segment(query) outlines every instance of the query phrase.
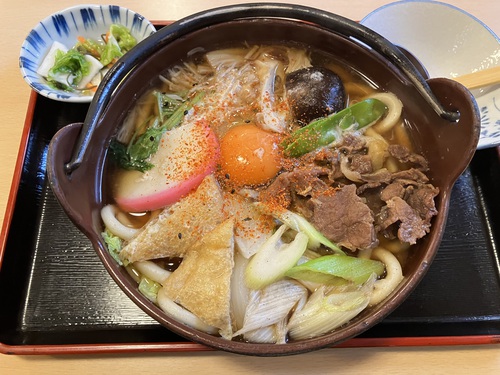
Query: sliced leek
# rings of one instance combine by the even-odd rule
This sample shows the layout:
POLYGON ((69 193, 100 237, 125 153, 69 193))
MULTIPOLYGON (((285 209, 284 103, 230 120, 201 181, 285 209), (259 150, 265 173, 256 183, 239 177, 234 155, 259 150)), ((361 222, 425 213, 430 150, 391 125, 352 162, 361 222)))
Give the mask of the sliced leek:
POLYGON ((289 335, 291 339, 296 340, 306 339, 316 337, 331 331, 348 322, 356 316, 367 307, 372 293, 373 287, 374 277, 372 277, 362 286, 347 292, 333 293, 326 294, 327 287, 323 286, 321 287, 311 295, 307 303, 302 309, 295 312, 290 319, 288 325, 289 335))
POLYGON ((281 237, 289 227, 282 225, 260 248, 256 254, 251 258, 245 272, 245 281, 247 286, 252 289, 261 289, 279 279, 283 277, 286 271, 293 267, 298 261, 307 248, 308 238, 304 233, 298 232, 292 242, 288 243, 284 243, 281 237))
POLYGON ((326 255, 295 266, 286 272, 285 275, 292 278, 320 283, 328 285, 340 285, 344 283, 349 282, 359 285, 367 281, 373 273, 380 277, 384 272, 385 268, 382 262, 375 260, 359 258, 343 255, 326 255))
POLYGON ((250 301, 246 310, 243 327, 232 336, 236 336, 272 325, 276 324, 286 319, 295 305, 302 299, 307 299, 308 292, 306 288, 294 281, 288 280, 281 280, 272 284, 261 290, 255 290, 251 291, 250 301))

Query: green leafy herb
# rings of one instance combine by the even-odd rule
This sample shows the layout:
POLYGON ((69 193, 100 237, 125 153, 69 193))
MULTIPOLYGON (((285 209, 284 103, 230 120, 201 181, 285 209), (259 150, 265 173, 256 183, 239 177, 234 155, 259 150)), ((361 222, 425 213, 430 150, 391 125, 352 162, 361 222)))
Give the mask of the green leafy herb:
POLYGON ((158 91, 154 91, 153 94, 157 100, 157 104, 160 121, 163 122, 165 118, 170 118, 180 106, 184 103, 184 99, 180 96, 172 94, 162 93, 158 91))
POLYGON ((179 125, 182 121, 187 112, 195 105, 202 100, 205 94, 204 92, 198 92, 192 99, 184 101, 177 106, 168 119, 164 120, 163 124, 166 128, 166 130, 170 130, 179 125))
POLYGON ((154 166, 147 159, 158 150, 160 140, 166 129, 163 127, 150 127, 142 134, 131 141, 128 146, 115 140, 111 141, 110 148, 111 154, 120 167, 129 170, 136 170, 144 172, 152 168, 154 166))
POLYGON ((160 140, 165 132, 179 125, 184 117, 186 112, 202 99, 204 93, 199 93, 190 100, 183 101, 178 99, 174 102, 170 103, 162 93, 155 93, 162 108, 162 110, 151 126, 143 133, 139 135, 135 134, 130 143, 126 145, 115 140, 111 141, 110 148, 111 154, 113 158, 121 168, 129 170, 136 170, 144 172, 152 168, 153 164, 149 162, 149 158, 158 150, 160 140), (168 101, 168 109, 163 111, 164 103, 168 101), (171 115, 167 116, 170 111, 171 115))

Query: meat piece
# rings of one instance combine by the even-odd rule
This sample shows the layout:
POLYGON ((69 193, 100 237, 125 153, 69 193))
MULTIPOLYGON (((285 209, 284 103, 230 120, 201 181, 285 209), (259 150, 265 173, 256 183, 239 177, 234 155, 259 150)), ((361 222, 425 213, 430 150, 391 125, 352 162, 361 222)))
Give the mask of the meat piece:
POLYGON ((394 157, 400 162, 404 164, 409 163, 413 166, 420 170, 427 171, 428 169, 428 163, 426 159, 421 155, 410 152, 407 147, 400 145, 392 144, 394 145, 389 145, 388 150, 390 154, 394 157))
POLYGON ((351 170, 357 172, 361 174, 365 174, 372 173, 373 171, 372 163, 371 159, 369 155, 362 155, 356 154, 351 157, 350 165, 349 166, 351 170))
POLYGON ((356 195, 356 185, 350 184, 336 190, 334 194, 325 194, 312 199, 307 203, 312 213, 311 217, 311 221, 314 226, 330 240, 353 251, 360 249, 370 249, 374 247, 378 244, 374 227, 374 217, 372 212, 362 199, 356 195))
MULTIPOLYGON (((378 231, 383 231, 386 236, 390 238, 395 237, 395 234, 391 233, 390 226, 398 222, 400 223, 397 233, 398 238, 402 241, 414 244, 416 240, 424 236, 429 231, 431 218, 437 214, 434 199, 439 192, 439 189, 429 184, 425 184, 410 180, 402 180, 398 179, 393 182, 381 190, 380 195, 380 199, 386 202, 386 206, 382 207, 379 212, 376 227, 378 231)), ((397 229, 393 227, 394 232, 397 229)))
POLYGON ((302 197, 313 196, 321 193, 329 189, 329 186, 318 177, 319 176, 328 173, 325 169, 314 165, 309 165, 308 168, 297 168, 290 172, 285 172, 277 176, 270 186, 261 192, 260 196, 260 200, 272 205, 277 205, 284 208, 289 208, 294 199, 297 195, 302 197))
POLYGON ((343 176, 340 166, 340 159, 339 152, 332 148, 325 147, 320 149, 316 152, 311 153, 307 154, 303 159, 304 164, 311 164, 325 168, 325 174, 330 182, 333 183, 337 179, 342 178, 343 176), (307 155, 311 156, 309 159, 307 155))
POLYGON ((407 243, 415 244, 418 239, 423 237, 429 232, 430 226, 430 222, 423 220, 418 214, 406 201, 401 198, 396 196, 387 201, 387 205, 383 207, 380 213, 378 222, 376 227, 377 231, 384 231, 394 224, 399 223, 397 231, 397 235, 400 240, 407 243))
POLYGON ((432 219, 437 213, 434 200, 440 190, 433 186, 424 172, 427 167, 427 161, 422 156, 411 153, 406 147, 395 145, 389 146, 391 155, 406 165, 408 169, 392 173, 383 168, 373 172, 371 161, 366 152, 366 141, 362 138, 348 133, 337 148, 324 148, 301 159, 300 166, 289 172, 284 172, 265 190, 261 192, 261 200, 278 204, 302 215, 330 240, 350 250, 369 249, 377 245, 379 233, 390 239, 398 237, 401 241, 413 244, 429 231, 432 219), (359 178, 350 182, 343 164, 347 159, 348 169, 359 178))
POLYGON ((408 184, 417 182, 418 183, 427 183, 429 180, 427 176, 420 170, 414 168, 410 168, 410 169, 397 172, 393 173, 391 177, 393 181, 394 180, 406 180, 408 184))
MULTIPOLYGON (((384 168, 372 173, 364 174, 359 177, 366 182, 359 186, 357 191, 358 195, 365 195, 366 191, 375 189, 380 187, 391 182, 392 176, 390 172, 384 168)), ((369 191, 368 194, 372 194, 369 191)))
POLYGON ((362 138, 358 136, 348 133, 343 135, 342 143, 337 146, 339 152, 346 155, 354 153, 366 153, 366 141, 362 138))
POLYGON ((398 181, 390 184, 385 187, 380 193, 380 198, 381 200, 386 202, 393 198, 394 197, 398 197, 403 199, 405 195, 406 189, 405 185, 402 182, 398 181))
POLYGON ((407 203, 418 213, 421 218, 427 222, 429 222, 433 216, 437 215, 437 211, 434 199, 439 193, 439 188, 432 186, 434 185, 426 184, 428 185, 409 186, 407 190, 407 203))
POLYGON ((272 207, 280 207, 287 208, 291 205, 292 201, 292 193, 290 188, 291 184, 289 177, 289 172, 284 172, 276 177, 272 184, 265 189, 261 191, 259 196, 259 200, 266 203, 272 207))

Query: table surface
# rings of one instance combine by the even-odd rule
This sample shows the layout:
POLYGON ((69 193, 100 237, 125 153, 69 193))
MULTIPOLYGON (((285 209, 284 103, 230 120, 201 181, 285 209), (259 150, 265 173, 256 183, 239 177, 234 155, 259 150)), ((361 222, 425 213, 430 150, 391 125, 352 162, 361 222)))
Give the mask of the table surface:
MULTIPOLYGON (((171 374, 189 374, 200 370, 205 374, 301 374, 307 372, 315 373, 356 374, 364 373, 377 374, 441 374, 445 373, 462 374, 498 374, 500 367, 500 344, 472 346, 356 348, 328 349, 298 356, 275 358, 254 358, 214 351, 195 353, 149 353, 128 355, 122 354, 63 356, 18 356, 0 355, 0 374, 60 374, 119 373, 126 374, 154 372, 160 371, 171 374)), ((53 12, 82 3, 78 1, 62 0, 44 1, 22 0, 0 0, 3 36, 0 40, 0 80, 3 84, 0 93, 1 110, 0 115, 0 224, 2 224, 7 204, 31 89, 23 80, 18 68, 19 50, 24 38, 36 23, 53 12)), ((110 3, 131 8, 151 20, 174 20, 211 7, 246 2, 234 0, 164 0, 130 1, 118 0, 110 3)), ((293 1, 288 3, 298 3, 324 9, 355 20, 360 20, 371 11, 392 1, 374 0, 311 0, 293 1)), ((467 0, 451 0, 447 2, 461 8, 481 20, 500 36, 500 0, 471 1, 467 0)))

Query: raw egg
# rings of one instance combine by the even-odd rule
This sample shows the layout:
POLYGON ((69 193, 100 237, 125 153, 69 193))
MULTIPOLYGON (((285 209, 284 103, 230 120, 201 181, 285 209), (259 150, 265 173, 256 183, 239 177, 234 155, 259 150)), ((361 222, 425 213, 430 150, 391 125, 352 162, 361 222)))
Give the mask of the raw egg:
POLYGON ((278 137, 274 134, 264 130, 252 123, 233 126, 222 138, 220 144, 221 169, 226 178, 231 183, 237 186, 252 185, 259 185, 266 182, 275 176, 281 168, 281 151, 278 142, 278 137))

